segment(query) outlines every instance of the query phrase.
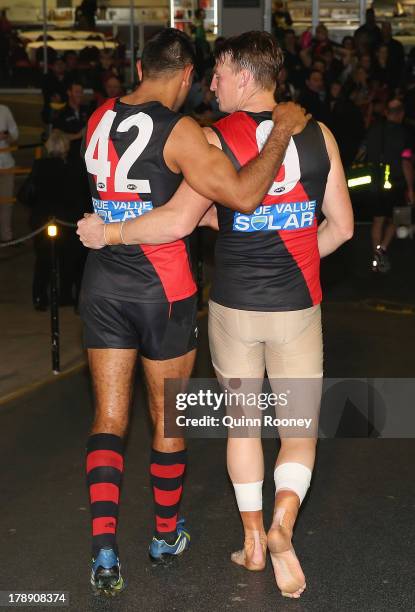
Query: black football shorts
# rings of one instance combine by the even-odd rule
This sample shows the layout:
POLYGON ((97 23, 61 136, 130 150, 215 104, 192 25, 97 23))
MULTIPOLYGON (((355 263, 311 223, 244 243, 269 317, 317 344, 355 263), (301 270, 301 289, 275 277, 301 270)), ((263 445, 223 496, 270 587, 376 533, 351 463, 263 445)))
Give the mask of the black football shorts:
POLYGON ((84 327, 84 339, 86 348, 104 348, 137 349, 143 357, 155 360, 166 360, 181 356, 196 348, 198 331, 197 326, 197 296, 194 295, 182 300, 170 303, 148 303, 129 301, 123 301, 94 294, 81 294, 80 303, 80 312, 84 327))

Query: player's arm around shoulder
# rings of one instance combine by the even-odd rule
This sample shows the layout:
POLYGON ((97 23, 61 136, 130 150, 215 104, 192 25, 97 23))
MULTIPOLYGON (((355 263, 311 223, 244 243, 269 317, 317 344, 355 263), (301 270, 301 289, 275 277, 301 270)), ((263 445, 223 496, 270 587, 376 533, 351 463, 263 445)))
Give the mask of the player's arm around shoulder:
POLYGON ((330 164, 330 170, 328 175, 322 208, 325 220, 319 228, 318 239, 320 256, 323 257, 334 251, 342 244, 353 237, 354 225, 353 211, 339 150, 335 139, 330 130, 324 124, 319 123, 325 142, 330 164))
POLYGON ((181 171, 189 185, 196 191, 212 201, 217 200, 226 205, 235 205, 240 202, 238 174, 230 161, 219 148, 210 142, 216 136, 213 131, 208 129, 205 133, 199 125, 191 117, 184 117, 176 125, 166 143, 164 154, 167 165, 174 171, 181 171))

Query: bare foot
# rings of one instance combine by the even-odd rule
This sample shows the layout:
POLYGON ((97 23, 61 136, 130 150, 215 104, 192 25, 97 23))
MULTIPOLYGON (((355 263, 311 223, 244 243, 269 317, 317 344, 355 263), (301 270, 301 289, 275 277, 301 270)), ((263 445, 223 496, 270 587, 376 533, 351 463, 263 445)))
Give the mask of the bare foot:
POLYGON ((231 560, 238 565, 242 566, 251 571, 260 571, 265 568, 266 560, 266 556, 267 540, 265 532, 253 531, 246 532, 245 537, 244 548, 231 554, 231 560))
POLYGON ((306 587, 305 577, 298 559, 291 543, 293 520, 290 520, 290 513, 282 509, 276 511, 273 523, 267 535, 268 549, 269 549, 277 584, 283 596, 291 598, 299 598, 306 587))

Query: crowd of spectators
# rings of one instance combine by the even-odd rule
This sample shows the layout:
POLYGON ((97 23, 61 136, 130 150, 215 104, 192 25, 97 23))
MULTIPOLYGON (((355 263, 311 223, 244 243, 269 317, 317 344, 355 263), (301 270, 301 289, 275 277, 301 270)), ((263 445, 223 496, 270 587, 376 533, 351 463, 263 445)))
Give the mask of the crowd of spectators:
MULTIPOLYGON (((324 24, 318 24, 314 38, 309 30, 298 36, 292 28, 292 19, 277 2, 273 17, 273 30, 283 49, 286 62, 280 73, 275 95, 276 102, 297 101, 317 120, 326 124, 334 132, 346 170, 358 158, 367 150, 378 165, 384 157, 384 129, 379 130, 378 126, 386 123, 386 131, 394 134, 393 139, 402 150, 392 165, 401 198, 413 199, 412 155, 415 123, 415 47, 406 58, 402 44, 393 38, 390 22, 377 23, 373 9, 368 9, 365 24, 356 30, 353 36, 344 37, 341 44, 330 39, 328 30, 324 24), (401 163, 400 154, 405 152, 405 160, 401 163), (382 139, 376 138, 376 133, 382 133, 382 139)), ((121 96, 125 92, 122 65, 119 54, 106 50, 100 52, 95 48, 86 67, 81 56, 69 50, 62 57, 55 55, 50 57, 49 71, 40 81, 43 97, 41 117, 45 130, 45 139, 57 132, 65 134, 69 148, 64 155, 50 163, 60 164, 65 172, 77 167, 76 172, 83 174, 79 159, 79 149, 89 116, 107 98, 121 96), (91 87, 94 95, 85 98, 84 87, 91 87)), ((204 10, 199 9, 193 28, 197 57, 194 82, 182 111, 193 116, 203 125, 208 125, 221 117, 215 96, 209 89, 214 67, 215 52, 225 39, 218 37, 212 50, 207 41, 204 26, 204 10)), ((0 19, 0 48, 13 49, 13 33, 4 13, 0 19)), ((383 242, 387 245, 393 236, 394 230, 390 222, 388 227, 382 225, 373 234, 375 243, 386 231, 387 236, 383 242)), ((34 290, 34 302, 44 306, 45 298, 43 290, 34 290)), ((390 197, 384 207, 389 220, 392 202, 390 197)), ((0 79, 7 69, 3 58, 0 64, 0 79)), ((69 217, 74 220, 79 211, 72 211, 69 217)))
MULTIPOLYGON (((367 9, 366 23, 355 31, 354 36, 345 36, 341 44, 330 39, 329 32, 324 24, 318 24, 314 38, 308 30, 299 36, 292 28, 292 19, 281 3, 276 2, 273 14, 273 31, 284 50, 285 65, 280 75, 276 97, 277 101, 298 100, 316 119, 324 122, 331 128, 338 141, 344 164, 349 165, 355 157, 364 131, 378 119, 384 115, 387 101, 395 97, 401 100, 405 109, 405 121, 415 126, 415 47, 406 58, 402 44, 393 38, 390 21, 377 24, 374 9, 367 9)), ((109 96, 120 95, 124 88, 124 49, 98 51, 95 47, 88 47, 82 52, 67 51, 61 57, 51 50, 48 58, 49 70, 46 77, 38 70, 37 78, 44 97, 42 120, 48 126, 53 125, 64 105, 70 105, 72 83, 94 90, 93 99, 89 112, 109 96)), ((201 8, 196 15, 193 34, 197 51, 196 77, 193 89, 184 110, 193 113, 203 123, 208 123, 220 116, 214 96, 208 90, 214 63, 214 52, 207 43, 204 27, 204 12, 201 8)), ((24 71, 27 61, 24 48, 3 11, 0 17, 0 82, 10 77, 10 66, 24 71)), ((87 3, 92 21, 93 3, 87 3)), ((222 39, 218 38, 214 45, 220 45, 222 39)), ((39 61, 43 57, 41 47, 39 61)))
MULTIPOLYGON (((287 15, 281 12, 278 33, 285 56, 285 63, 279 77, 279 82, 275 95, 277 102, 292 100, 300 102, 316 120, 324 122, 333 132, 338 142, 344 165, 349 166, 355 158, 366 131, 378 120, 384 117, 388 100, 400 99, 405 109, 405 122, 410 126, 415 125, 415 47, 406 60, 403 45, 393 37, 390 22, 376 24, 374 11, 368 8, 366 23, 356 30, 354 37, 346 36, 340 44, 330 39, 328 30, 324 24, 318 25, 315 36, 297 36, 293 29, 286 26, 287 15), (285 28, 281 24, 281 20, 285 22, 285 28)), ((207 59, 203 72, 195 82, 185 110, 193 113, 205 123, 215 120, 219 115, 214 98, 209 93, 209 85, 213 60, 207 59)), ((221 38, 215 42, 220 45, 221 38)))

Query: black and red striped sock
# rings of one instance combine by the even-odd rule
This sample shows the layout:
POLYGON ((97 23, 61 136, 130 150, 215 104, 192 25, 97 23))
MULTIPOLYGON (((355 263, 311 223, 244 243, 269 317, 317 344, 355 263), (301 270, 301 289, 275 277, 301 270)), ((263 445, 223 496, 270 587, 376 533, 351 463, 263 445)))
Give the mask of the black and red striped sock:
POLYGON ((117 553, 116 536, 121 481, 123 470, 123 440, 118 436, 111 434, 102 433, 91 435, 88 440, 86 461, 87 481, 89 489, 90 502, 92 521, 92 545, 93 557, 95 558, 102 547, 109 546, 114 548, 117 553))
POLYGON ((151 480, 155 505, 155 534, 157 538, 161 538, 170 543, 175 540, 177 536, 176 527, 177 523, 179 506, 182 494, 184 473, 186 468, 187 456, 186 450, 168 453, 157 451, 153 449, 151 453, 151 464, 150 468, 151 480))

